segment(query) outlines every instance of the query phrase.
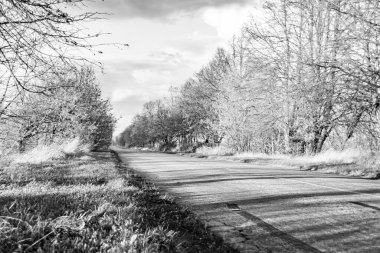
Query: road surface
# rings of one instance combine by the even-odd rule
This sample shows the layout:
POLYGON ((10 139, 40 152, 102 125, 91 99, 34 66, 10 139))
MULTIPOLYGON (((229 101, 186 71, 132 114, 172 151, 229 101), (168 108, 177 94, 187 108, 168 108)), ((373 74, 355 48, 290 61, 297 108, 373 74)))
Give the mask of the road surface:
POLYGON ((243 252, 380 252, 380 181, 345 177, 298 170, 284 165, 268 164, 251 164, 195 158, 184 156, 116 149, 123 162, 175 196, 179 202, 190 207, 215 232, 221 236, 228 242, 243 252))

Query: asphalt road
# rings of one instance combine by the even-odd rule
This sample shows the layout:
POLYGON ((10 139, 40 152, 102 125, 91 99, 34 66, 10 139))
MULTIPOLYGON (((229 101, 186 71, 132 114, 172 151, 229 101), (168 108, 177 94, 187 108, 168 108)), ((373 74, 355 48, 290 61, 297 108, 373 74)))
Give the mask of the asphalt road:
POLYGON ((203 159, 176 155, 125 150, 116 150, 125 164, 151 180, 164 190, 172 194, 183 204, 188 206, 202 218, 210 228, 243 252, 380 252, 380 181, 344 177, 299 170, 283 165, 263 163, 259 164, 251 164, 203 159))

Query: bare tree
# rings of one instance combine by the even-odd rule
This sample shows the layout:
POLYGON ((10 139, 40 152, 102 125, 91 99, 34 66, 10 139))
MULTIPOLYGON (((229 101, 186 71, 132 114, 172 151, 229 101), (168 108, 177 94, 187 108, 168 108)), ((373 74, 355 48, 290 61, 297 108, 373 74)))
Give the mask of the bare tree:
POLYGON ((87 0, 0 0, 0 95, 1 99, 0 114, 4 113, 6 108, 24 92, 43 92, 46 87, 41 84, 41 80, 47 73, 60 72, 63 66, 67 71, 68 66, 72 66, 79 62, 89 62, 89 60, 80 56, 83 52, 82 49, 95 51, 93 49, 94 45, 90 43, 91 39, 100 35, 99 33, 95 34, 89 34, 85 32, 82 26, 85 22, 101 18, 102 13, 90 12, 83 11, 86 7, 87 0))

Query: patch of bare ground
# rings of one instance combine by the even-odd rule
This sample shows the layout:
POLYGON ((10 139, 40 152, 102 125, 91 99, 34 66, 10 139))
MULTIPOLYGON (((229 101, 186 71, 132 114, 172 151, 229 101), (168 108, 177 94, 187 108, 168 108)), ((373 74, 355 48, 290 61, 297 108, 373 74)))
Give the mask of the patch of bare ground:
POLYGON ((0 171, 0 252, 236 252, 220 239, 207 230, 203 224, 188 210, 176 204, 171 197, 161 194, 155 186, 132 172, 126 167, 119 163, 115 154, 110 152, 98 152, 85 154, 79 156, 61 157, 47 161, 35 163, 19 163, 3 162, 0 171))

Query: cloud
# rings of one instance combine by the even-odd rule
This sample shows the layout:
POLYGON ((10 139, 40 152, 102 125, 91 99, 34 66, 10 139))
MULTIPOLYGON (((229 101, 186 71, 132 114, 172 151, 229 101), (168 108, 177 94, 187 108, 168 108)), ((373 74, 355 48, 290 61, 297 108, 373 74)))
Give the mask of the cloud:
POLYGON ((127 18, 133 18, 138 17, 151 19, 154 18, 166 18, 173 15, 178 15, 190 13, 209 7, 219 7, 233 4, 240 5, 245 5, 256 1, 254 0, 114 0, 110 1, 106 1, 93 3, 96 8, 109 12, 120 15, 127 18))
POLYGON ((152 59, 152 60, 157 61, 163 64, 168 64, 176 66, 181 64, 185 62, 187 60, 186 59, 183 53, 179 52, 178 50, 172 49, 165 49, 163 50, 158 52, 154 52, 149 55, 152 59))
POLYGON ((143 100, 148 101, 166 93, 170 85, 174 84, 179 77, 175 72, 175 67, 170 65, 164 65, 157 62, 151 62, 141 59, 142 60, 126 61, 122 61, 108 64, 103 74, 99 73, 100 81, 102 84, 102 89, 106 97, 109 97, 113 103, 121 101, 132 96, 138 96, 143 100))
POLYGON ((207 8, 202 12, 202 18, 205 23, 215 28, 217 32, 219 37, 224 38, 230 38, 234 35, 237 34, 245 22, 246 22, 250 12, 251 12, 251 8, 249 8, 237 5, 233 5, 233 6, 217 8, 213 7, 207 8))
POLYGON ((161 83, 166 83, 170 82, 172 74, 171 71, 167 70, 147 69, 141 69, 137 70, 133 70, 132 75, 138 84, 150 83, 154 81, 154 82, 161 83))
POLYGON ((171 86, 177 86, 183 83, 191 75, 193 70, 186 65, 188 60, 180 53, 175 48, 149 52, 146 57, 124 60, 125 59, 114 60, 105 64, 104 74, 98 74, 104 96, 109 98, 112 103, 116 117, 123 116, 123 119, 118 122, 116 132, 118 133, 130 123, 134 115, 140 112, 142 107, 145 102, 161 98, 166 95, 171 86))

